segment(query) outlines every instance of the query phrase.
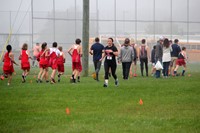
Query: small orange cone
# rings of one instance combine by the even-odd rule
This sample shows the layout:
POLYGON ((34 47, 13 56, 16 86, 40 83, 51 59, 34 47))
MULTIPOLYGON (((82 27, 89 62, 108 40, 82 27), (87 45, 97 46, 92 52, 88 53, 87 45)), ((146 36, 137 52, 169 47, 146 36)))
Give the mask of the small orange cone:
POLYGON ((16 72, 14 72, 14 75, 16 75, 16 72))
POLYGON ((191 77, 191 74, 188 74, 188 77, 191 77))
POLYGON ((139 104, 142 105, 143 105, 143 103, 142 99, 140 99, 139 104))
POLYGON ((70 112, 69 108, 66 108, 66 114, 69 115, 70 113, 70 112))
POLYGON ((32 83, 32 80, 30 80, 30 83, 32 83))
POLYGON ((36 78, 36 75, 34 75, 33 78, 36 78))

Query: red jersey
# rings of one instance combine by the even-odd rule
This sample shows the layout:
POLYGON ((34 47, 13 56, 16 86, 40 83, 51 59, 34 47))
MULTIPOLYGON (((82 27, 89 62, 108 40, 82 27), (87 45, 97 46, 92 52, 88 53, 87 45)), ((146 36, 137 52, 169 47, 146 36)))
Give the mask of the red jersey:
POLYGON ((4 60, 3 70, 5 74, 12 74, 14 72, 13 63, 10 58, 9 55, 8 51, 7 53, 5 53, 4 57, 3 61, 4 60))
POLYGON ((21 53, 21 68, 24 70, 28 69, 29 71, 30 67, 29 58, 27 52, 27 50, 22 50, 21 53))
POLYGON ((50 48, 50 53, 49 66, 53 69, 57 69, 57 59, 60 54, 60 51, 56 48, 50 48))
POLYGON ((46 53, 44 53, 44 50, 41 50, 38 55, 37 58, 39 62, 39 67, 44 69, 48 67, 48 63, 49 63, 48 56, 46 56, 46 53), (44 53, 44 54, 43 53, 44 53), (42 54, 43 54, 43 55, 42 54))
POLYGON ((57 60, 57 64, 63 64, 64 62, 64 55, 63 54, 65 53, 61 52, 60 56, 57 60))
POLYGON ((56 58, 60 55, 60 51, 56 48, 50 48, 49 54, 50 52, 50 58, 53 59, 58 59, 56 58))
POLYGON ((41 65, 47 65, 48 64, 48 60, 46 56, 45 53, 43 54, 44 50, 42 50, 39 52, 39 57, 40 59, 39 59, 39 64, 41 64, 41 65), (42 54, 43 54, 43 55, 42 54), (42 56, 41 55, 42 55, 42 56))
POLYGON ((79 54, 77 49, 74 49, 72 53, 72 70, 74 71, 76 68, 80 73, 82 70, 81 58, 80 54, 79 54))
POLYGON ((65 53, 61 52, 60 55, 57 60, 57 64, 58 68, 57 66, 58 72, 64 72, 64 62, 65 64, 64 55, 63 54, 65 53))
POLYGON ((80 62, 80 54, 79 54, 77 49, 74 49, 72 53, 72 62, 80 62))

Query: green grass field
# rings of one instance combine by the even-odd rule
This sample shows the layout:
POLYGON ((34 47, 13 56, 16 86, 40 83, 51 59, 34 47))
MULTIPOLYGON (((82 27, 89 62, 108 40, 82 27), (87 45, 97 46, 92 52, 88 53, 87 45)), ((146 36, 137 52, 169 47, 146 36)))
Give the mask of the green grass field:
MULTIPOLYGON (((93 80, 91 76, 82 78, 81 83, 73 84, 69 84, 69 77, 63 76, 61 82, 53 85, 45 83, 37 84, 35 81, 34 77, 36 69, 32 69, 26 83, 21 83, 21 70, 16 69, 17 74, 13 78, 11 85, 7 87, 7 79, 0 81, 0 133, 16 133, 14 132, 25 133, 124 133, 128 132, 133 133, 161 133, 165 132, 170 133, 174 132, 181 133, 200 133, 200 64, 194 64, 189 67, 185 77, 173 77, 166 79, 156 79, 152 77, 142 77, 132 78, 127 81, 123 81, 121 77, 121 66, 118 66, 119 87, 115 87, 113 79, 109 79, 109 88, 103 88, 103 69, 101 69, 100 83, 93 80), (70 114, 66 114, 66 108, 69 108, 70 114), (140 97, 143 101, 143 105, 139 104, 140 97), (191 74, 191 77, 186 75, 191 74)), ((71 69, 67 67, 67 76, 71 73, 71 69)), ((91 74, 94 67, 91 67, 90 72, 91 74)))

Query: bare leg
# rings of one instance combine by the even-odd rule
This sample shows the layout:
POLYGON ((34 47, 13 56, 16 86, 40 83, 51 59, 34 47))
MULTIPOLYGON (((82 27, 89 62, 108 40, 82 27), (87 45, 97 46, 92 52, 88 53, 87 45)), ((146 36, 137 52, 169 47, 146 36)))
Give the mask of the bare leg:
POLYGON ((129 72, 130 70, 129 74, 130 72, 130 77, 134 76, 133 75, 132 70, 132 68, 134 64, 132 63, 130 67, 130 68, 129 72))
POLYGON ((179 64, 178 66, 177 64, 174 70, 174 76, 176 76, 178 68, 179 68, 179 64))
POLYGON ((56 69, 54 69, 52 70, 51 79, 51 83, 55 83, 55 81, 56 69))
POLYGON ((179 67, 179 65, 176 65, 175 69, 173 70, 176 71, 177 71, 179 67))
POLYGON ((184 76, 186 69, 186 65, 183 65, 184 68, 182 72, 182 76, 184 76))
POLYGON ((26 70, 23 70, 22 77, 22 83, 24 83, 25 82, 25 78, 26 70))
POLYGON ((25 76, 27 76, 29 74, 30 70, 26 70, 25 76))
POLYGON ((134 74, 136 77, 137 65, 136 64, 132 64, 134 65, 134 74))
POLYGON ((38 80, 43 78, 41 78, 41 77, 43 70, 43 68, 40 68, 40 72, 38 74, 38 80))
POLYGON ((79 73, 79 72, 76 68, 73 73, 74 73, 74 82, 76 82, 76 79, 79 73))
POLYGON ((74 74, 74 78, 75 80, 78 75, 78 70, 76 68, 73 73, 74 74))
POLYGON ((6 84, 10 85, 12 78, 12 74, 8 74, 8 83, 6 84))
POLYGON ((80 77, 81 73, 82 72, 78 71, 78 82, 80 82, 80 77))
POLYGON ((46 68, 45 79, 47 83, 49 81, 49 77, 48 68, 46 68))
POLYGON ((45 69, 43 69, 43 74, 42 72, 41 80, 45 77, 47 70, 45 69))

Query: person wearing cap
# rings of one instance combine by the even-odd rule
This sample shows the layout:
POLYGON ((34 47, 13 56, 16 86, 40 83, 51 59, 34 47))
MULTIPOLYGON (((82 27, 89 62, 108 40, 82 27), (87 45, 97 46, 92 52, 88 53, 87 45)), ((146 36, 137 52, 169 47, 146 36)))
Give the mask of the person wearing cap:
MULTIPOLYGON (((163 50, 163 43, 164 37, 160 37, 158 42, 156 46, 155 53, 155 58, 156 62, 159 61, 160 61, 162 65, 163 50)), ((156 78, 160 78, 160 71, 162 70, 156 70, 156 78)))

